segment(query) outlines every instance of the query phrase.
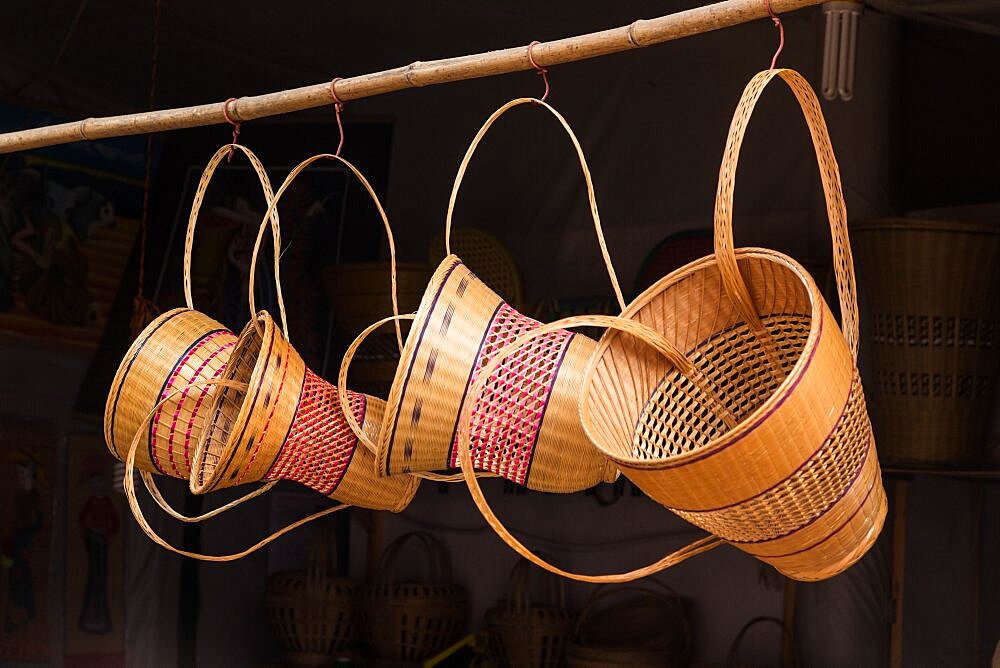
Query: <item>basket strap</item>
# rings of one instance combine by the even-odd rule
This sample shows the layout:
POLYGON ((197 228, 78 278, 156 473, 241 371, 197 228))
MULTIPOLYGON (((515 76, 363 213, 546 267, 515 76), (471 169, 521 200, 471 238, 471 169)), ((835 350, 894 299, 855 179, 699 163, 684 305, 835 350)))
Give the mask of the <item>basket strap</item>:
POLYGON ((748 122, 765 86, 778 75, 792 90, 801 108, 809 128, 818 162, 832 237, 834 265, 840 303, 843 334, 856 360, 858 345, 858 311, 854 270, 847 225, 847 217, 839 170, 819 103, 811 86, 797 71, 786 69, 761 71, 748 83, 732 120, 719 176, 714 217, 715 237, 715 252, 720 272, 728 293, 736 304, 745 320, 760 331, 764 329, 745 282, 738 269, 732 236, 733 199, 738 158, 748 122))
MULTIPOLYGON (((262 164, 255 154, 246 147, 235 143, 225 145, 219 148, 206 165, 198 184, 192 203, 185 239, 183 263, 183 284, 186 306, 193 310, 191 271, 194 235, 198 217, 208 187, 215 172, 223 158, 231 155, 234 148, 240 150, 249 160, 259 179, 265 198, 269 205, 268 212, 262 219, 261 228, 263 230, 266 221, 270 221, 274 248, 274 276, 278 287, 277 298, 283 329, 287 333, 287 323, 282 294, 280 288, 279 266, 280 254, 280 229, 278 212, 273 205, 274 197, 270 180, 262 164)), ((251 308, 251 317, 256 311, 251 308)))
POLYGON ((422 531, 415 531, 398 536, 383 552, 374 580, 377 588, 390 587, 393 582, 392 578, 398 556, 404 545, 414 540, 418 541, 423 545, 428 564, 431 581, 436 582, 445 582, 451 580, 451 568, 444 546, 429 533, 422 531))
MULTIPOLYGON (((184 387, 177 388, 153 406, 136 431, 132 441, 125 461, 126 467, 123 484, 130 508, 141 529, 153 542, 170 551, 180 555, 205 561, 218 562, 232 561, 252 553, 292 530, 315 519, 351 507, 347 505, 334 506, 312 514, 282 528, 250 547, 240 552, 226 555, 205 555, 176 548, 160 537, 147 521, 138 502, 135 489, 135 460, 137 451, 146 429, 160 407, 177 396, 182 392, 192 387, 218 385, 239 389, 245 389, 245 384, 219 379, 209 379, 190 383, 184 387)), ((219 512, 266 490, 270 486, 264 486, 254 494, 241 498, 213 512, 219 512)))
MULTIPOLYGON (((329 154, 319 154, 310 157, 295 166, 287 176, 270 202, 264 221, 272 214, 277 218, 277 204, 283 194, 296 178, 305 168, 322 159, 333 160, 342 164, 360 181, 375 205, 385 229, 390 253, 390 285, 393 314, 398 314, 397 287, 396 252, 393 233, 386 213, 376 193, 368 180, 354 165, 339 155, 329 154)), ((251 314, 256 313, 254 284, 256 264, 265 228, 263 220, 256 238, 251 261, 249 279, 249 299, 251 314)), ((280 254, 280 249, 275 250, 275 277, 280 297, 281 287, 277 269, 277 259, 280 254)), ((397 343, 401 353, 403 345, 400 326, 397 321, 396 326, 397 343)), ((288 336, 287 326, 283 327, 286 337, 288 336)))
MULTIPOLYGON (((360 332, 348 347, 343 356, 336 386, 339 400, 342 406, 349 406, 347 393, 349 368, 358 349, 370 334, 388 322, 395 321, 397 325, 402 320, 412 320, 416 317, 413 313, 389 316, 373 323, 360 332)), ((351 411, 344 410, 344 418, 349 428, 358 440, 374 454, 377 450, 377 444, 364 430, 351 411)), ((431 472, 413 472, 406 475, 437 482, 445 482, 452 483, 464 480, 462 473, 450 474, 439 474, 431 472)), ((494 473, 478 472, 476 477, 498 477, 494 473)))
MULTIPOLYGON (((470 431, 471 413, 474 402, 466 402, 459 418, 457 431, 459 462, 472 497, 484 518, 502 540, 523 557, 546 570, 573 580, 596 583, 629 582, 666 569, 690 557, 717 547, 726 541, 714 536, 707 536, 644 567, 623 573, 600 575, 588 575, 569 572, 551 564, 534 553, 514 537, 492 511, 473 472, 470 431)), ((507 356, 532 339, 560 329, 582 326, 596 326, 616 329, 635 336, 647 343, 662 354, 694 382, 703 386, 703 376, 670 342, 654 330, 635 321, 613 316, 584 315, 569 317, 531 330, 498 351, 484 367, 469 391, 469 396, 478 396, 483 390, 487 381, 507 356)))
POLYGON ((147 490, 159 507, 172 517, 184 522, 195 523, 210 519, 230 509, 265 493, 273 488, 279 481, 272 481, 265 484, 253 491, 206 513, 195 516, 186 516, 176 511, 163 497, 155 482, 154 476, 148 471, 140 470, 139 473, 147 490))
MULTIPOLYGON (((531 576, 535 568, 531 562, 523 558, 517 561, 508 578, 508 590, 507 603, 509 608, 514 610, 527 611, 532 608, 531 581, 531 576)), ((554 577, 548 573, 542 573, 545 578, 544 589, 547 600, 544 604, 565 609, 565 589, 563 579, 554 577)))
POLYGON ((457 195, 469 163, 476 149, 484 136, 497 119, 513 107, 525 104, 537 105, 549 111, 560 123, 568 135, 576 151, 585 180, 590 208, 600 249, 617 299, 621 310, 625 310, 625 301, 606 244, 600 219, 592 177, 583 151, 577 137, 564 117, 546 102, 533 98, 519 98, 508 102, 495 111, 485 122, 472 141, 459 167, 449 200, 446 219, 445 236, 446 256, 451 254, 450 239, 453 215, 457 195))

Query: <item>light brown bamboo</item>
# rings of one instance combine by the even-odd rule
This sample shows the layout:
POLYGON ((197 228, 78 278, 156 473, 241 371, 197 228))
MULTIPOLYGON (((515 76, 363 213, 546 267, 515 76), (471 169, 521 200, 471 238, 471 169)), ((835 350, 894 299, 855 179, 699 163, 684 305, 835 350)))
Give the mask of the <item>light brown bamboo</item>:
MULTIPOLYGON (((537 44, 532 51, 535 62, 544 67, 567 63, 653 45, 744 23, 769 16, 763 0, 725 0, 720 2, 651 19, 640 19, 626 26, 537 44)), ((0 154, 80 141, 156 132, 225 123, 222 101, 201 105, 84 120, 0 134, 0 154)), ((409 65, 336 81, 336 94, 343 102, 411 88, 530 70, 527 46, 518 46, 496 51, 425 62, 417 61, 409 65)), ((329 82, 261 95, 242 97, 228 105, 229 115, 235 120, 249 120, 319 107, 331 104, 329 82)), ((819 4, 824 0, 770 0, 772 10, 779 14, 819 4)))

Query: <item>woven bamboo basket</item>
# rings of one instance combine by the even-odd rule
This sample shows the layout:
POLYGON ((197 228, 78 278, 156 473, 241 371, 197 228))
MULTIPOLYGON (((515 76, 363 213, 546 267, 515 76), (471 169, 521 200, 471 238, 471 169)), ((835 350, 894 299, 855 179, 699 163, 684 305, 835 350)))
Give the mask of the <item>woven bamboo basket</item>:
MULTIPOLYGON (((331 265, 323 270, 324 287, 342 333, 352 338, 374 321, 393 311, 390 290, 391 262, 359 262, 331 265)), ((431 273, 430 268, 424 263, 398 263, 396 267, 396 279, 398 306, 400 312, 412 312, 417 309, 431 273)))
MULTIPOLYGON (((192 492, 199 494, 226 487, 262 480, 292 479, 342 503, 373 509, 400 511, 410 502, 420 481, 410 476, 383 478, 376 475, 374 456, 367 449, 357 447, 358 441, 346 423, 337 389, 310 370, 265 310, 244 329, 232 351, 229 365, 221 377, 225 380, 248 384, 245 392, 229 387, 220 388, 208 409, 209 418, 195 452, 190 480, 192 492)), ((368 434, 376 436, 385 404, 379 399, 349 391, 347 408, 368 434)))
POLYGON ((1000 289, 1000 225, 906 219, 871 220, 852 226, 868 309, 873 319, 869 343, 873 373, 870 394, 874 424, 883 460, 913 465, 973 465, 984 461, 1000 361, 997 333, 1000 329, 1000 301, 995 297, 1000 289))
POLYGON ((522 559, 514 566, 508 584, 507 597, 499 602, 497 606, 487 611, 485 619, 487 626, 495 637, 498 654, 512 666, 531 668, 556 668, 565 664, 566 646, 572 633, 575 615, 566 608, 563 581, 544 573, 545 594, 540 601, 531 595, 531 574, 535 569, 531 562, 522 559))
POLYGON ((402 536, 391 542, 383 554, 373 582, 365 591, 363 607, 366 633, 378 656, 384 659, 419 661, 434 655, 457 640, 462 635, 466 614, 466 599, 464 589, 453 582, 449 557, 443 545, 431 535, 424 532, 414 532, 402 536), (394 572, 403 546, 414 541, 422 545, 429 564, 429 574, 426 580, 402 582, 396 581, 394 572))
POLYGON ((569 668, 598 668, 608 666, 638 666, 642 668, 653 668, 687 665, 691 647, 691 631, 687 602, 664 584, 658 587, 628 586, 611 588, 597 587, 580 614, 567 650, 567 664, 569 668))
POLYGON ((265 595, 265 605, 273 633, 285 649, 286 660, 295 665, 323 666, 335 664, 334 653, 357 640, 357 600, 360 592, 358 584, 352 580, 337 576, 337 560, 333 533, 328 530, 318 531, 311 545, 306 571, 286 571, 274 573, 268 578, 265 595))
MULTIPOLYGON (((123 462, 137 429, 158 401, 193 381, 220 377, 226 366, 237 336, 216 321, 197 311, 180 307, 160 315, 141 332, 124 356, 112 383, 104 414, 105 439, 112 454, 123 462)), ((183 478, 189 475, 191 458, 207 414, 207 405, 217 388, 200 386, 191 388, 158 408, 142 448, 137 452, 136 465, 141 470, 183 478)))
POLYGON ((505 296, 506 300, 516 309, 520 309, 523 302, 523 295, 521 278, 515 261, 504 245, 495 237, 487 232, 476 228, 458 228, 451 231, 449 240, 444 233, 434 238, 429 247, 428 255, 431 266, 437 266, 449 253, 446 249, 446 245, 450 245, 451 253, 459 256, 472 272, 496 293, 505 296))
MULTIPOLYGON (((504 360, 504 364, 488 377, 483 393, 471 396, 468 391, 495 352, 522 334, 538 328, 541 323, 518 312, 485 284, 453 253, 439 264, 427 287, 403 350, 387 401, 384 424, 377 440, 369 444, 377 454, 379 474, 418 473, 455 469, 458 465, 457 419, 466 405, 473 407, 473 459, 476 470, 496 475, 537 491, 569 493, 617 478, 616 468, 588 442, 580 426, 577 406, 580 383, 596 342, 568 331, 553 332, 504 360)), ((504 104, 487 120, 473 140, 459 168, 449 201, 445 237, 446 252, 451 250, 452 213, 463 176, 479 142, 495 121, 509 109, 525 104, 536 105, 552 113, 566 131, 575 148, 586 183, 593 221, 608 270, 620 303, 624 304, 603 238, 593 185, 581 146, 564 118, 544 102, 523 98, 504 104)), ((345 354, 339 382, 344 387, 353 352, 378 323, 362 332, 345 354)))
POLYGON ((805 79, 790 69, 758 73, 747 86, 732 123, 720 175, 715 218, 715 255, 696 261, 658 281, 626 309, 622 316, 655 329, 677 350, 684 352, 692 368, 687 376, 666 358, 636 339, 612 330, 601 340, 584 387, 580 418, 596 446, 648 495, 686 519, 799 580, 821 580, 845 570, 870 548, 882 527, 887 507, 875 447, 856 364, 857 318, 853 268, 838 170, 818 101, 805 79), (791 87, 806 117, 818 157, 834 244, 835 267, 845 334, 841 334, 815 282, 799 264, 779 252, 752 248, 733 251, 731 225, 735 169, 747 122, 765 85, 778 75, 791 87))

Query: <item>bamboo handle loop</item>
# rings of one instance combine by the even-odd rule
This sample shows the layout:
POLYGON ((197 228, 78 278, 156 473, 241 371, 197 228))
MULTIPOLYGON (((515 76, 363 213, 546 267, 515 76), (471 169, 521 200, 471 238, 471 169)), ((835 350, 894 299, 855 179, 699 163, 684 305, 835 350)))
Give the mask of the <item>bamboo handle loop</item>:
MULTIPOLYGON (((507 609, 525 612, 529 612, 533 605, 531 590, 531 574, 534 569, 533 563, 525 559, 521 559, 515 566, 508 579, 508 586, 507 609)), ((566 605, 564 581, 547 572, 542 574, 545 579, 543 583, 544 587, 545 599, 542 605, 546 607, 556 607, 564 609, 566 605)))
MULTIPOLYGON (((349 398, 347 394, 349 368, 358 349, 370 334, 388 322, 395 321, 398 329, 399 321, 416 319, 414 314, 400 314, 386 317, 366 327, 352 342, 348 347, 343 356, 336 386, 341 406, 349 406, 349 398)), ((345 420, 349 428, 358 440, 374 454, 377 450, 377 445, 374 440, 365 433, 362 427, 351 411, 343 410, 345 420)), ((448 474, 440 474, 432 472, 412 472, 407 475, 431 481, 452 483, 464 481, 462 473, 448 474)), ((497 477, 494 473, 478 472, 477 477, 497 477)))
POLYGON ((453 214, 458 192, 473 154, 484 136, 497 119, 514 107, 525 104, 537 105, 549 111, 559 122, 566 132, 576 151, 585 181, 590 209, 598 241, 611 283, 621 310, 625 309, 626 304, 610 256, 605 240, 596 199, 596 194, 590 171, 582 148, 577 137, 564 117, 550 105, 542 100, 531 98, 519 98, 508 102, 496 110, 485 122, 473 139, 461 163, 453 185, 449 200, 446 221, 445 240, 446 256, 451 254, 450 238, 453 214))
MULTIPOLYGON (((198 184, 192 203, 185 239, 183 263, 183 284, 186 306, 193 310, 191 271, 194 235, 198 217, 208 187, 218 166, 227 155, 231 155, 233 149, 239 149, 249 160, 259 179, 268 206, 268 213, 263 216, 261 226, 262 231, 266 221, 270 220, 274 249, 274 275, 277 286, 277 300, 283 331, 287 334, 287 322, 282 293, 280 287, 279 265, 280 255, 280 228, 278 212, 273 206, 274 196, 270 180, 261 162, 253 152, 244 146, 233 143, 220 147, 206 165, 198 184)), ((251 315, 257 313, 251 306, 251 315)), ((255 250, 253 260, 257 259, 255 250)), ((253 276, 251 271, 251 286, 253 276)))
POLYGON ((715 254, 725 287, 746 321, 758 331, 763 331, 763 326, 736 261, 732 231, 733 201, 737 164, 747 125, 764 88, 777 76, 781 77, 794 93, 808 125, 819 167, 831 232, 835 272, 840 303, 843 334, 856 361, 858 345, 858 313, 855 278, 847 224, 847 217, 839 170, 821 109, 813 89, 797 71, 786 69, 760 71, 747 85, 733 118, 720 171, 714 216, 715 254))
MULTIPOLYGON (((458 450, 460 467, 473 500, 486 521, 500 538, 518 554, 545 570, 573 580, 596 583, 616 583, 629 582, 659 572, 691 557, 719 546, 726 541, 714 536, 702 538, 644 567, 618 574, 590 575, 570 572, 553 565, 531 551, 509 532, 490 507, 473 472, 470 431, 471 413, 474 402, 465 403, 457 424, 458 450)), ((692 379, 698 375, 694 366, 668 341, 654 330, 637 322, 614 316, 585 315, 568 317, 532 330, 499 350, 483 368, 468 393, 472 398, 480 395, 488 380, 507 356, 532 339, 562 329, 581 326, 596 326, 616 329, 635 336, 647 343, 670 360, 675 366, 692 379)))
POLYGON ((244 495, 220 507, 198 516, 186 516, 176 511, 163 497, 156 484, 153 475, 147 471, 141 470, 139 472, 147 490, 159 507, 171 516, 183 522, 196 523, 210 519, 230 509, 265 493, 276 485, 277 481, 268 482, 255 490, 244 495))
MULTIPOLYGON (((126 468, 123 484, 130 508, 141 529, 153 542, 170 551, 180 555, 204 561, 219 562, 231 561, 247 556, 292 530, 315 519, 349 507, 344 504, 322 510, 299 520, 273 533, 249 548, 237 553, 226 555, 205 555, 176 548, 160 537, 147 521, 138 502, 135 489, 135 461, 137 450, 149 424, 163 404, 173 399, 182 392, 193 387, 217 385, 238 389, 245 389, 245 384, 219 379, 210 379, 202 381, 197 381, 176 389, 162 399, 152 408, 136 431, 130 446, 126 461, 126 468)), ((270 488, 269 484, 244 497, 212 512, 217 513, 247 499, 260 494, 270 488)), ((189 517, 187 521, 197 521, 189 517)), ((163 500, 161 496, 158 503, 163 500)))
POLYGON ((578 615, 574 628, 573 637, 579 639, 583 624, 599 602, 617 594, 626 593, 635 593, 665 600, 677 605, 679 610, 683 604, 680 595, 669 586, 657 580, 648 581, 660 587, 663 591, 658 590, 651 586, 635 585, 629 585, 618 587, 609 587, 605 585, 599 585, 592 593, 578 615))
MULTIPOLYGON (((282 195, 297 177, 305 168, 322 159, 334 160, 345 166, 362 184, 374 203, 385 228, 390 252, 390 283, 393 314, 398 316, 396 256, 396 251, 393 234, 388 217, 376 193, 368 180, 353 164, 342 157, 334 154, 317 154, 306 159, 293 168, 277 191, 264 217, 265 221, 272 213, 277 221, 277 205, 282 195)), ((256 313, 254 284, 256 264, 265 228, 263 221, 256 238, 251 261, 249 280, 249 301, 251 313, 256 313)), ((276 247, 275 254, 275 278, 277 285, 280 305, 281 291, 277 268, 277 261, 281 251, 276 247)), ((401 353, 403 345, 400 326, 397 321, 396 326, 397 343, 401 353)), ((288 336, 287 327, 284 327, 286 336, 288 336)), ((262 326, 258 323, 258 329, 262 326)))
POLYGON ((442 545, 429 532, 417 531, 405 534, 397 538, 387 547, 380 560, 374 581, 376 589, 388 589, 394 585, 393 577, 398 556, 404 546, 413 540, 417 540, 423 545, 428 567, 429 581, 435 583, 446 583, 451 581, 451 565, 447 553, 442 545))

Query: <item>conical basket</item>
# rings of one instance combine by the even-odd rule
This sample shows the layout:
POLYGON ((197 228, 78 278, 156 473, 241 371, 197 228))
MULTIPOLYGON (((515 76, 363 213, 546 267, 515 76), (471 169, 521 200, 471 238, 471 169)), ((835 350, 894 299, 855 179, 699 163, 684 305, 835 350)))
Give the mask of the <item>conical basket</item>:
MULTIPOLYGON (((213 319, 193 309, 179 308, 162 314, 147 326, 134 341, 122 361, 112 383, 104 415, 105 441, 114 456, 124 461, 136 431, 156 404, 175 390, 195 381, 218 378, 223 372, 237 338, 235 334, 213 319)), ((137 451, 136 468, 184 479, 189 475, 191 458, 200 436, 211 397, 217 392, 217 388, 203 385, 189 388, 160 406, 150 424, 145 442, 137 451)))
POLYGON ((853 270, 838 170, 816 96, 803 77, 787 69, 759 73, 748 86, 733 121, 721 172, 716 210, 716 253, 669 274, 640 295, 622 315, 658 331, 688 358, 701 376, 693 382, 641 341, 616 331, 603 336, 585 383, 580 412, 585 429, 597 447, 651 497, 687 520, 802 581, 831 577, 849 567, 871 547, 882 526, 887 508, 875 446, 856 363, 857 317, 853 270), (779 252, 763 249, 732 249, 731 232, 733 180, 745 126, 764 86, 778 75, 792 88, 806 116, 818 156, 830 218, 845 334, 841 333, 815 282, 797 262, 779 252), (727 415, 719 415, 705 387, 722 399, 727 415))
MULTIPOLYGON (((231 361, 221 378, 247 384, 245 392, 226 387, 215 394, 208 411, 209 419, 195 453, 190 481, 192 493, 201 493, 254 481, 285 479, 294 480, 343 503, 374 509, 401 510, 411 501, 419 481, 409 475, 383 479, 376 474, 374 456, 366 449, 357 447, 359 441, 347 425, 336 388, 311 371, 265 311, 245 327, 232 351, 231 361)), ((381 400, 359 393, 349 392, 349 409, 368 435, 374 437, 381 424, 384 404, 381 400)))
MULTIPOLYGON (((456 425, 464 403, 473 400, 466 391, 493 352, 541 324, 513 309, 465 267, 453 254, 441 263, 430 280, 403 351, 387 401, 384 425, 376 441, 379 473, 386 475, 457 468, 456 425)), ((473 456, 476 469, 495 474, 535 490, 551 492, 579 491, 616 476, 616 470, 588 441, 578 420, 577 397, 587 364, 596 344, 593 340, 566 330, 548 335, 507 359, 487 384, 486 390, 476 400, 473 416, 473 456)))

